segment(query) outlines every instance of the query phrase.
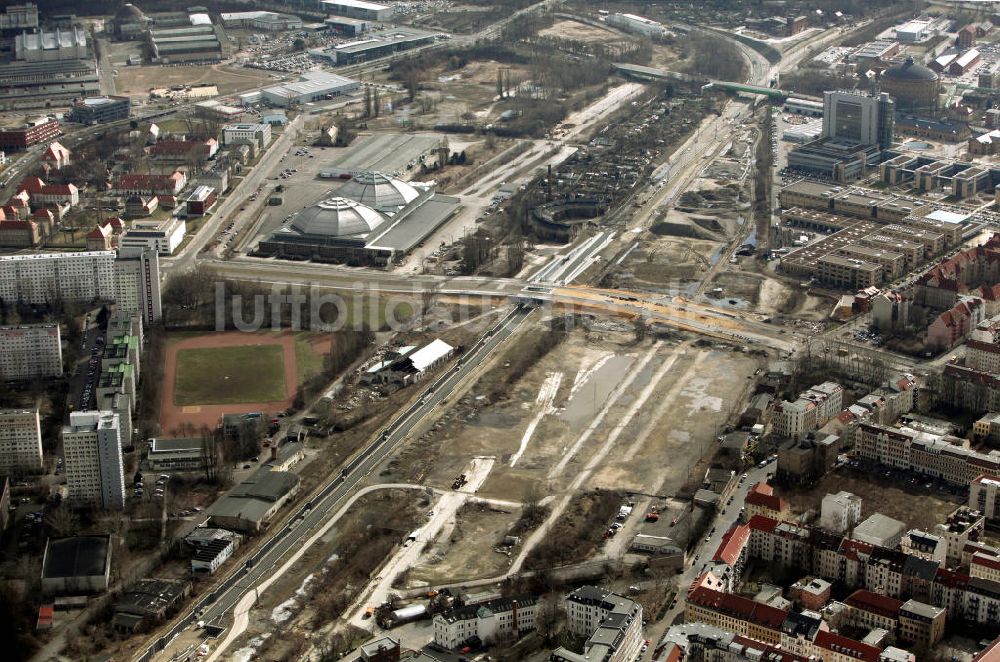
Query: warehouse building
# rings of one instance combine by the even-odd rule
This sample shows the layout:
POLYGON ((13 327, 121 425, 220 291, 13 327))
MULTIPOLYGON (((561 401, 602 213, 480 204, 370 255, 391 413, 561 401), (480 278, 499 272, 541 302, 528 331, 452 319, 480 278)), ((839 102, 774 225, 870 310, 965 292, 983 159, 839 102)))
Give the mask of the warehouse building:
POLYGON ((222 13, 221 18, 224 26, 228 28, 241 28, 250 30, 271 31, 278 31, 301 30, 303 26, 303 20, 297 16, 267 11, 247 11, 241 12, 222 13))
POLYGON ((172 615, 191 591, 191 586, 189 582, 181 580, 153 579, 148 578, 140 580, 124 591, 113 607, 114 613, 112 624, 115 631, 129 634, 135 632, 142 627, 147 627, 159 622, 168 616, 172 615))
POLYGON ((110 536, 105 535, 51 538, 47 541, 42 563, 41 583, 43 592, 47 594, 68 594, 97 593, 107 591, 109 585, 111 552, 110 536))
POLYGON ((49 107, 55 101, 68 101, 80 97, 92 96, 100 94, 99 74, 96 62, 92 59, 45 60, 28 62, 16 61, 0 64, 0 109, 29 108, 49 107))
POLYGON ((75 101, 67 117, 67 121, 88 125, 117 121, 128 118, 130 109, 130 98, 126 96, 98 96, 96 97, 88 97, 75 101))
POLYGON ((23 33, 15 36, 15 57, 18 61, 27 62, 43 62, 80 59, 88 58, 88 49, 86 33, 79 25, 66 29, 58 28, 53 32, 42 31, 33 33, 23 33))
POLYGON ((192 25, 184 27, 151 29, 148 34, 148 40, 152 61, 156 63, 167 63, 218 60, 223 58, 224 52, 221 37, 214 25, 192 25))
POLYGON ((191 571, 193 575, 213 575, 232 555, 242 542, 243 537, 237 533, 223 529, 204 527, 199 527, 185 537, 185 541, 194 548, 195 552, 191 562, 191 571))
POLYGON ((376 21, 386 21, 392 17, 393 9, 388 6, 361 0, 322 0, 321 7, 326 14, 376 21))
POLYGON ((345 65, 363 62, 431 43, 435 40, 437 34, 429 32, 406 27, 395 27, 390 31, 383 31, 360 40, 346 43, 325 49, 316 49, 309 52, 315 57, 326 59, 337 65, 345 65))
POLYGON ((299 477, 295 474, 262 468, 233 488, 213 504, 207 511, 212 525, 240 532, 257 533, 271 520, 278 511, 299 490, 299 477))
POLYGON ((362 20, 336 16, 333 16, 326 19, 324 23, 328 30, 332 30, 341 34, 348 36, 358 36, 365 32, 368 28, 368 24, 362 20))
POLYGON ((10 5, 4 8, 4 14, 0 14, 0 32, 16 31, 37 28, 39 24, 38 8, 36 4, 28 2, 22 5, 10 5))
POLYGON ((286 83, 265 88, 261 92, 261 99, 272 106, 285 107, 310 103, 351 93, 360 88, 360 82, 339 75, 321 71, 312 71, 301 74, 299 82, 286 83))
POLYGON ((607 23, 612 26, 634 34, 639 34, 648 37, 662 37, 666 36, 668 32, 664 26, 660 23, 642 16, 626 13, 615 13, 606 18, 607 23))

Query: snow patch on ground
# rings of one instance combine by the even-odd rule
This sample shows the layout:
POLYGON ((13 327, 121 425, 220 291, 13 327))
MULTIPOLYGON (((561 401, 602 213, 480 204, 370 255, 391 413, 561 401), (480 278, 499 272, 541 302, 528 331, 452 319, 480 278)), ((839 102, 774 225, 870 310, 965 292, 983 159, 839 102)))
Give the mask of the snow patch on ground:
POLYGON ((255 637, 248 641, 246 646, 235 651, 230 659, 233 662, 250 662, 254 657, 257 651, 270 636, 270 633, 264 633, 255 637))

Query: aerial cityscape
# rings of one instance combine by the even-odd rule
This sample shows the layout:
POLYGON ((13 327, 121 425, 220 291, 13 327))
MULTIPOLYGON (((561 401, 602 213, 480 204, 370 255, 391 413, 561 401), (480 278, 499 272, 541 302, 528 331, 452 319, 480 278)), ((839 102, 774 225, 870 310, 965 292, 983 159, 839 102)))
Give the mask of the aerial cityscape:
POLYGON ((12 661, 400 662, 1000 662, 1000 0, 710 0, 706 3, 615 0, 213 0, 194 6, 172 0, 41 0, 0 4, 0 645, 12 661))

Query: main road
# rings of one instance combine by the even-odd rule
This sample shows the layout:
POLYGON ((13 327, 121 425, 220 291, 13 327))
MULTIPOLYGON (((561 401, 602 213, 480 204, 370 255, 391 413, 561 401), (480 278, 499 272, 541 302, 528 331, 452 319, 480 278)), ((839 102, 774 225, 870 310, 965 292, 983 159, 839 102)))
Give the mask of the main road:
POLYGON ((306 504, 282 523, 280 529, 268 532, 269 537, 244 564, 234 569, 188 612, 182 615, 147 648, 135 658, 140 661, 150 659, 188 627, 203 620, 206 624, 220 623, 246 594, 256 592, 256 586, 265 579, 280 562, 341 506, 408 435, 439 406, 447 403, 450 394, 465 380, 473 376, 487 358, 531 317, 533 309, 526 306, 516 306, 495 325, 446 372, 424 387, 418 398, 398 415, 334 477, 315 490, 306 504))

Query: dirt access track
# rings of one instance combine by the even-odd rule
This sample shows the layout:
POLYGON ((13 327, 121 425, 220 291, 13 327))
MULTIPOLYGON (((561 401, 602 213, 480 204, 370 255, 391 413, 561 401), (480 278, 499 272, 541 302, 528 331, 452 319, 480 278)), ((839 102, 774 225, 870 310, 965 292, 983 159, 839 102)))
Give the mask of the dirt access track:
POLYGON ((298 385, 298 375, 294 333, 288 330, 280 333, 266 332, 253 333, 233 331, 208 334, 184 338, 173 342, 168 341, 165 353, 164 386, 161 397, 160 426, 164 434, 175 434, 185 422, 199 428, 203 425, 213 428, 217 425, 223 413, 274 412, 290 407, 298 385), (269 346, 278 345, 282 347, 285 390, 285 398, 279 401, 230 404, 211 404, 180 406, 176 404, 177 352, 186 349, 205 349, 244 346, 269 346))

